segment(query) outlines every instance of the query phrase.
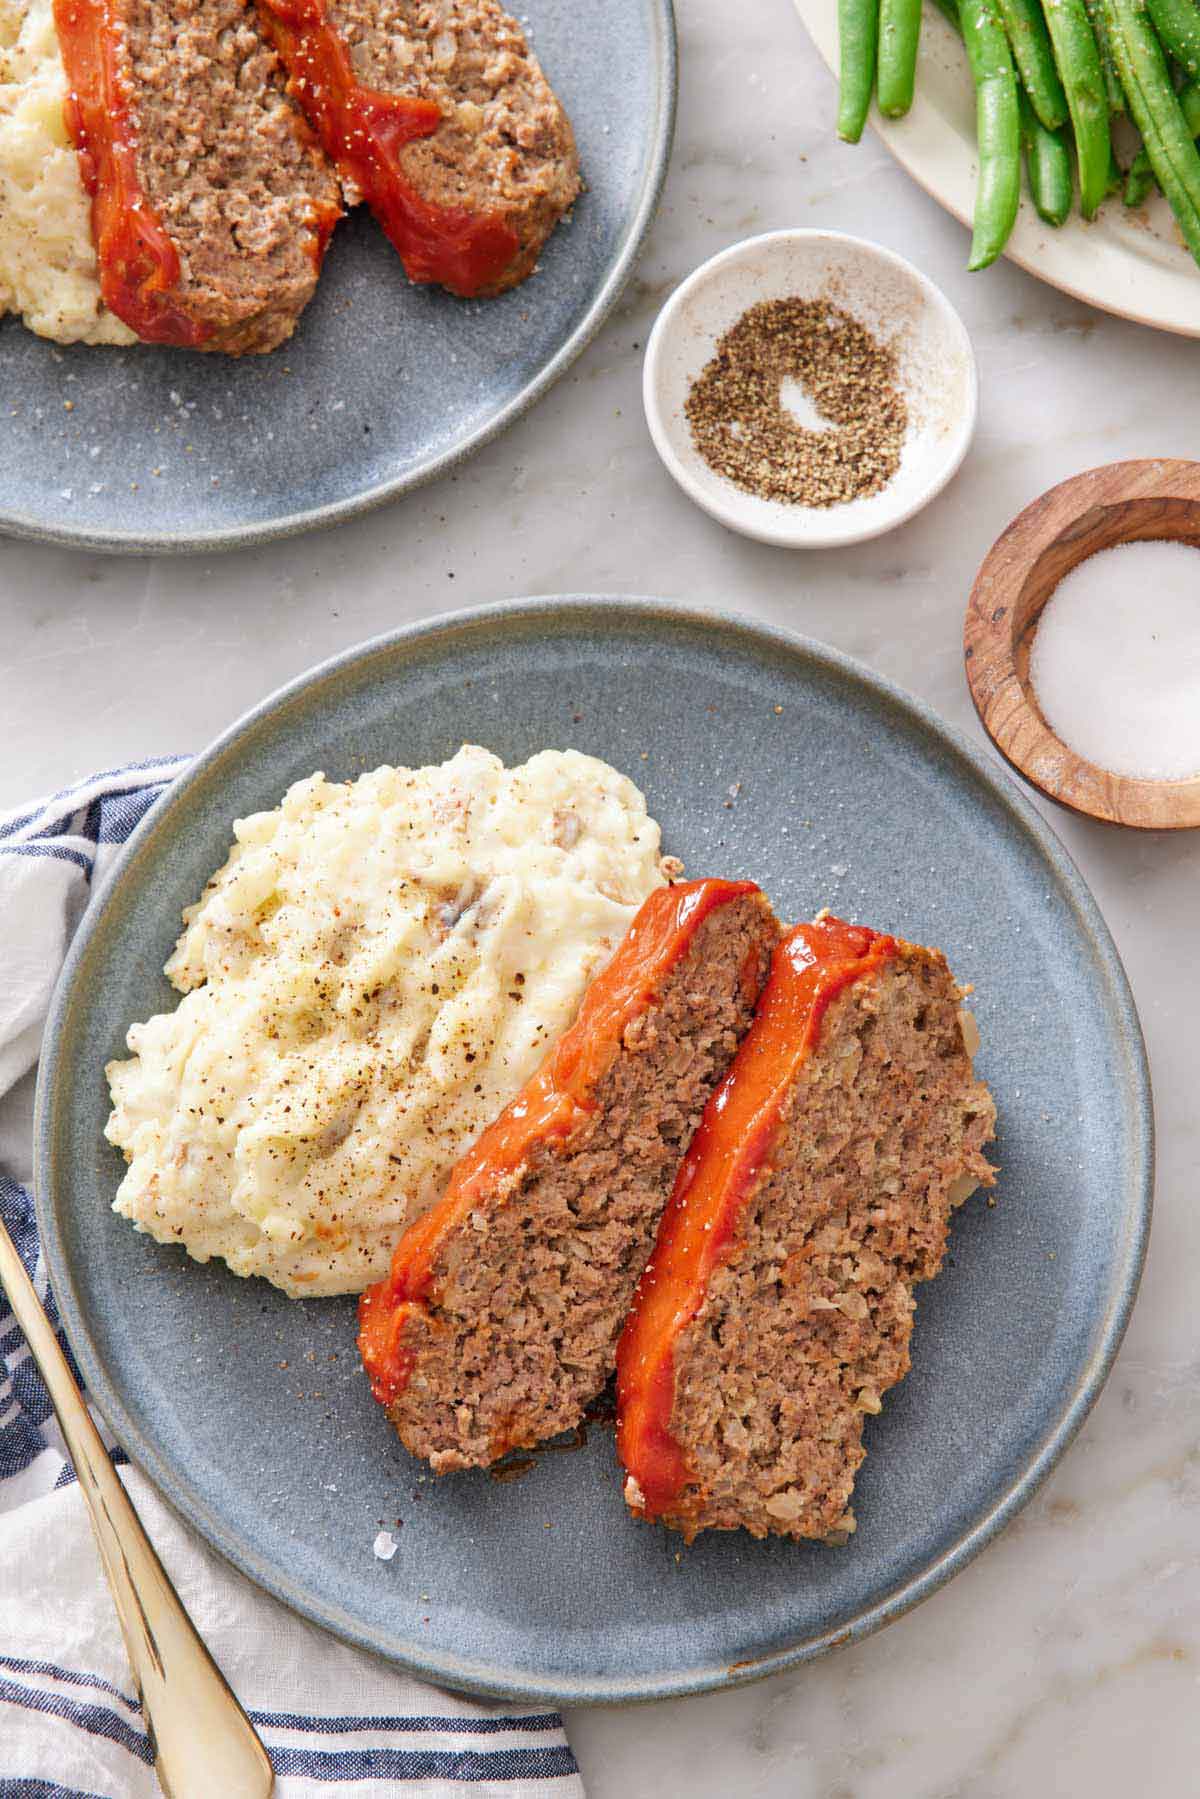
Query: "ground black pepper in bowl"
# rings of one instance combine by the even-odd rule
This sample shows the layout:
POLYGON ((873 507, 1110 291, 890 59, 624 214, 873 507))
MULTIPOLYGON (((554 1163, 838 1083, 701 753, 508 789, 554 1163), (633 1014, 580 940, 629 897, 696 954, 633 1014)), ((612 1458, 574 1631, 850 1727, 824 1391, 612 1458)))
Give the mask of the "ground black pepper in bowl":
POLYGON ((783 298, 751 306, 717 343, 716 352, 691 387, 684 407, 697 449, 712 470, 759 498, 815 508, 830 507, 878 493, 897 472, 908 424, 907 406, 898 385, 897 356, 847 313, 824 299, 783 298), (801 385, 828 429, 812 430, 791 416, 782 402, 782 385, 789 376, 801 385))

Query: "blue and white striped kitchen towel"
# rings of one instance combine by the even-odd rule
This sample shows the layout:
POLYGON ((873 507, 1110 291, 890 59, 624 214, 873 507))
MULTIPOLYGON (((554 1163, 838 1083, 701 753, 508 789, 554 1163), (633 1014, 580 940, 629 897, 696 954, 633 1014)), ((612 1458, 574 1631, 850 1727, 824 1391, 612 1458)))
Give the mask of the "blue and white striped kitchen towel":
MULTIPOLYGON (((264 1737, 285 1799, 337 1794, 472 1795, 474 1799, 582 1799, 582 1783, 558 1715, 471 1703, 417 1682, 297 1619, 214 1556, 163 1504, 134 1468, 121 1467, 138 1510, 194 1620, 264 1737)), ((0 1799, 150 1799, 158 1790, 147 1736, 77 1485, 64 1456, 47 1396, 0 1292, 0 1799)), ((21 1181, 28 1163, 27 1092, 10 1093, 35 1063, 49 997, 69 939, 89 900, 92 879, 187 762, 179 758, 108 771, 49 800, 0 817, 0 1097, 0 1211, 53 1319, 30 1195, 21 1181)))

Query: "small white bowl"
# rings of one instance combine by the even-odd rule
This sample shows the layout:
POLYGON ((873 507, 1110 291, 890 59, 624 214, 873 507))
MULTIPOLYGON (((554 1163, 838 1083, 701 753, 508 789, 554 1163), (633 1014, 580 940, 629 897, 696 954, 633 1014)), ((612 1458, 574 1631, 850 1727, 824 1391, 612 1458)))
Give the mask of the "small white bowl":
POLYGON ((689 497, 730 529, 782 547, 829 547, 857 542, 882 534, 910 518, 945 486, 962 462, 974 431, 977 412, 977 371, 970 340, 961 319, 937 287, 902 257, 877 245, 839 233, 800 229, 776 231, 743 241, 706 262, 679 286, 661 310, 647 345, 642 386, 650 433, 664 464, 689 497), (897 352, 900 383, 908 404, 909 424, 899 469, 884 489, 869 497, 822 509, 757 498, 711 470, 697 451, 684 409, 690 387, 712 356, 717 341, 754 303, 783 297, 827 298, 897 352))

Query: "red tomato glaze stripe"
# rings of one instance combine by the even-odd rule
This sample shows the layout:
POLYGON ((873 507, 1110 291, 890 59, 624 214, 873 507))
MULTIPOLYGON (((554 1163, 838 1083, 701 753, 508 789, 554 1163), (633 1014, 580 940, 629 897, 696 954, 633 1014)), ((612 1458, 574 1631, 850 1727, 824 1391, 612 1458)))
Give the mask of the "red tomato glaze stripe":
POLYGON ((403 174, 399 152, 410 142, 434 134, 443 114, 435 102, 375 91, 357 81, 343 36, 329 23, 323 0, 261 0, 261 13, 290 76, 290 88, 343 177, 357 185, 400 256, 410 280, 416 283, 437 282, 462 297, 472 297, 491 287, 516 256, 519 246, 516 235, 500 218, 487 214, 436 206, 422 198, 403 174))
POLYGON ((105 305, 145 341, 197 348, 211 333, 179 309, 171 299, 180 277, 179 256, 146 196, 137 171, 137 143, 126 84, 118 58, 120 38, 109 0, 54 0, 55 24, 67 78, 66 129, 77 151, 84 187, 92 199, 92 230, 97 256, 101 292, 105 305))
POLYGON ((669 1431, 675 1394, 674 1345, 701 1308, 713 1270, 733 1253, 740 1215, 769 1166, 779 1133, 784 1105, 798 1072, 818 1041, 823 1015, 831 1000, 848 985, 876 970, 897 952, 896 939, 828 917, 795 927, 779 944, 752 1024, 726 1076, 709 1101, 661 1220, 656 1242, 618 1346, 618 1453, 644 1496, 636 1508, 651 1518, 669 1510, 689 1479, 684 1453, 669 1431))
POLYGON ((517 1173, 537 1143, 569 1134, 594 1110, 594 1091, 617 1056, 627 1026, 655 1001, 668 974, 688 949, 701 925, 717 908, 758 890, 753 883, 700 880, 657 889, 643 904, 609 964, 588 987, 575 1023, 565 1032, 531 1080, 457 1164, 442 1200, 407 1230, 396 1248, 389 1276, 361 1295, 359 1345, 375 1398, 385 1405, 394 1400, 407 1381, 412 1363, 400 1346, 411 1307, 427 1302, 437 1255, 449 1236, 503 1176, 517 1173))

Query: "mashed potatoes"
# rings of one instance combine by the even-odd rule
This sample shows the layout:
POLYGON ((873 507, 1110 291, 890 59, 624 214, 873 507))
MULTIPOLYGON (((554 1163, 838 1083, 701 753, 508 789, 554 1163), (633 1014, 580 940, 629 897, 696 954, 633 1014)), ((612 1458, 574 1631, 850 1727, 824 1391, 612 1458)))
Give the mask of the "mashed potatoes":
POLYGON ((106 1132, 130 1162, 114 1208, 161 1241, 182 1243, 198 1261, 222 1256, 239 1275, 262 1274, 293 1296, 356 1292, 383 1274, 402 1225, 434 1203, 456 1158, 535 1070, 545 1050, 573 1018, 585 986, 616 946, 642 900, 663 881, 658 831, 636 786, 610 766, 574 752, 543 752, 512 771, 484 749, 466 745, 448 764, 417 770, 382 768, 344 785, 316 775, 291 787, 279 808, 238 821, 230 857, 192 908, 165 973, 186 998, 128 1032, 133 1059, 108 1064, 113 1109, 106 1132))
POLYGON ((66 81, 54 25, 52 0, 0 0, 0 314, 18 312, 35 332, 63 343, 134 343, 137 337, 102 305, 90 223, 90 203, 82 184, 76 153, 68 141, 63 116, 66 81))

